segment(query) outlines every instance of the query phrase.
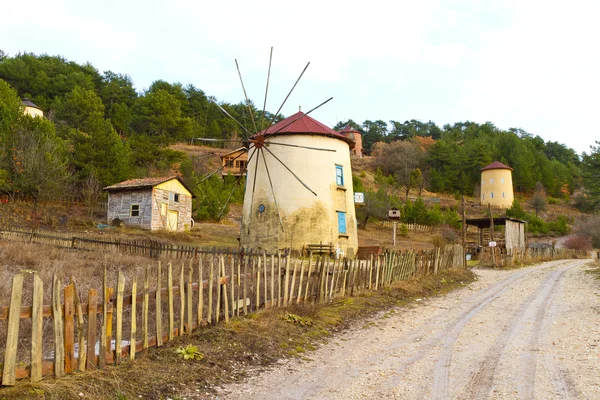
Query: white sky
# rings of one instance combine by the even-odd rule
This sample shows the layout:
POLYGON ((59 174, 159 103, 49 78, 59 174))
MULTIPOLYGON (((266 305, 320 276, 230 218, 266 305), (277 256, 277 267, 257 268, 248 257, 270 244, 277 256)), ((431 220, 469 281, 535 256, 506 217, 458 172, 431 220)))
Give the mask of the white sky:
POLYGON ((267 109, 274 113, 308 61, 312 63, 282 111, 287 116, 297 111, 300 104, 305 112, 333 95, 334 100, 310 115, 331 126, 350 117, 360 124, 365 120, 432 120, 439 125, 469 120, 481 123, 490 121, 503 130, 515 126, 548 140, 561 142, 581 153, 600 138, 596 122, 600 106, 600 53, 597 46, 600 35, 600 2, 593 0, 556 1, 552 0, 352 1, 197 1, 107 0, 100 2, 59 0, 49 1, 30 0, 26 3, 9 2, 0 8, 0 48, 11 55, 19 52, 48 53, 81 63, 88 61, 102 72, 108 70, 130 75, 140 91, 157 79, 191 84, 222 100, 235 103, 244 99, 233 59, 238 58, 249 96, 262 108, 270 47, 275 47, 267 109))

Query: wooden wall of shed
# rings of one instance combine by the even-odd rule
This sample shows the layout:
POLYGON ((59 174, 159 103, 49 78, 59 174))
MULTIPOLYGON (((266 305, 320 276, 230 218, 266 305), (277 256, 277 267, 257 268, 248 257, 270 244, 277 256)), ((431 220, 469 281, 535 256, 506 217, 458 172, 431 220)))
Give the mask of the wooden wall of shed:
POLYGON ((507 220, 505 227, 505 240, 506 248, 525 248, 525 240, 524 223, 513 221, 507 220))
POLYGON ((191 228, 192 200, 192 196, 185 194, 179 194, 179 202, 169 201, 169 191, 155 187, 153 190, 152 213, 152 230, 163 229, 167 229, 167 214, 163 215, 161 213, 161 204, 167 204, 167 211, 175 211, 179 212, 177 231, 184 231, 191 228))
POLYGON ((109 192, 107 219, 109 225, 113 219, 118 218, 122 220, 125 225, 140 227, 146 229, 151 229, 152 217, 152 189, 138 189, 136 190, 128 190, 109 192), (139 204, 139 216, 133 218, 130 214, 131 204, 139 204))

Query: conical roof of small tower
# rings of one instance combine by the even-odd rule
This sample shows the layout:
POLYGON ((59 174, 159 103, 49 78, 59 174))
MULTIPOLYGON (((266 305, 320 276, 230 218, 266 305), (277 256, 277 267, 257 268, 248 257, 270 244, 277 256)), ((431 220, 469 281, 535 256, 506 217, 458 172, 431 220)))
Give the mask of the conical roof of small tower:
POLYGON ((23 98, 22 101, 22 105, 27 106, 25 107, 30 107, 35 108, 41 110, 42 110, 40 107, 35 104, 28 98, 23 98))
POLYGON ((514 169, 498 161, 495 161, 490 164, 482 168, 481 171, 487 170, 498 169, 507 169, 511 171, 514 171, 514 169))
POLYGON ((361 132, 357 130, 350 125, 347 125, 346 127, 339 131, 339 132, 343 134, 346 133, 356 133, 361 134, 361 132))
POLYGON ((348 138, 302 112, 297 113, 292 115, 253 136, 263 135, 266 137, 271 136, 291 134, 321 135, 342 140, 349 144, 350 148, 354 148, 354 141, 348 138))

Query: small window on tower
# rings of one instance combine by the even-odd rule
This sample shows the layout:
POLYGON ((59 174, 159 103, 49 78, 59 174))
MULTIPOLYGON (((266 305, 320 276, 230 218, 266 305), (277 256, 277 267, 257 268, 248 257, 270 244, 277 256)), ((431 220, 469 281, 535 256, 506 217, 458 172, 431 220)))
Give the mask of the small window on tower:
POLYGON ((343 170, 343 166, 339 165, 336 165, 336 184, 339 186, 344 186, 343 170))

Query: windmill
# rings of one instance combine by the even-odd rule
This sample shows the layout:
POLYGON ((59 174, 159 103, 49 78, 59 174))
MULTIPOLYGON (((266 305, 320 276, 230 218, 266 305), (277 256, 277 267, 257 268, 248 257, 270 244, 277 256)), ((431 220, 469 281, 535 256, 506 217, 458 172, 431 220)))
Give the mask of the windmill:
MULTIPOLYGON (((238 64, 236 59, 236 66, 252 122, 253 132, 240 123, 215 101, 218 108, 244 131, 244 147, 248 155, 248 161, 235 185, 241 181, 243 174, 247 171, 240 242, 242 246, 272 250, 282 248, 300 249, 308 245, 320 245, 352 256, 357 247, 356 226, 351 177, 350 150, 354 144, 352 140, 310 117, 309 114, 331 100, 326 100, 306 113, 300 112, 274 124, 274 119, 279 113, 310 64, 307 64, 265 129, 259 130, 250 105, 238 64)), ((272 48, 271 53, 262 115, 258 126, 262 126, 266 107, 272 59, 272 48)), ((207 176, 204 180, 222 170, 223 166, 207 176)), ((234 187, 226 202, 228 203, 233 194, 234 187)))

